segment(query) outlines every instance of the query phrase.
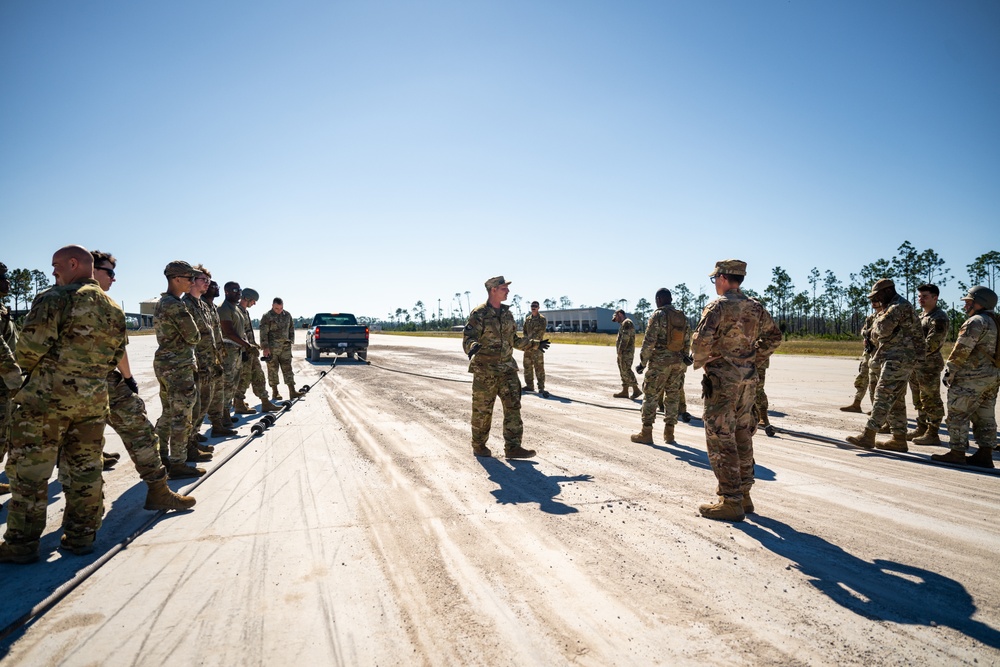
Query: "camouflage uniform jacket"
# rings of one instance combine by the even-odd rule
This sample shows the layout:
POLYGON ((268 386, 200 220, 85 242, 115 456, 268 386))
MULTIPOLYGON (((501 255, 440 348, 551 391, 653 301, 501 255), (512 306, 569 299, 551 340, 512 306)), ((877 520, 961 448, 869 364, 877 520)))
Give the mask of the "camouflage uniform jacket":
POLYGON ((253 345, 257 345, 256 339, 252 323, 252 320, 247 309, 241 305, 238 305, 238 309, 242 314, 244 322, 244 331, 246 340, 250 342, 253 345))
POLYGON ((463 348, 467 355, 473 344, 477 342, 481 345, 480 351, 472 357, 469 367, 469 373, 483 372, 491 374, 500 374, 511 371, 517 371, 518 367, 513 357, 513 349, 526 350, 537 349, 538 341, 518 336, 517 327, 509 306, 501 304, 500 308, 494 308, 487 303, 483 303, 472 310, 463 333, 463 348))
MULTIPOLYGON (((245 332, 247 325, 245 318, 244 311, 238 304, 227 300, 217 309, 217 313, 221 321, 228 321, 232 323, 234 332, 239 337, 242 333, 242 338, 246 341, 246 336, 245 332)), ((233 345, 240 346, 239 344, 231 340, 223 335, 223 343, 226 345, 233 345)))
POLYGON ((218 356, 220 362, 225 359, 226 352, 224 347, 223 336, 221 328, 221 322, 219 316, 217 307, 213 304, 203 299, 212 328, 218 356))
POLYGON ((154 311, 154 329, 159 346, 153 360, 170 363, 179 367, 187 365, 196 366, 195 346, 199 343, 201 336, 199 329, 184 300, 164 292, 154 311))
POLYGON ((680 350, 671 352, 667 347, 670 340, 678 336, 683 342, 688 332, 688 326, 686 316, 669 304, 655 310, 649 320, 640 353, 640 363, 645 367, 662 367, 672 364, 683 363, 684 347, 682 342, 680 350))
POLYGON ((942 363, 941 348, 945 340, 950 324, 949 318, 943 309, 938 306, 929 313, 922 312, 919 319, 925 342, 927 363, 936 361, 939 367, 942 363))
POLYGON ((999 373, 993 361, 996 350, 998 332, 996 323, 991 315, 991 311, 979 311, 971 316, 962 324, 954 347, 947 361, 947 366, 954 383, 956 375, 960 374, 962 378, 971 378, 991 377, 999 373))
POLYGON ((39 408, 49 403, 53 389, 71 386, 77 396, 103 402, 107 412, 107 375, 114 370, 124 354, 126 342, 125 315, 121 308, 106 295, 95 280, 88 278, 68 285, 52 287, 37 296, 27 316, 16 347, 17 362, 29 377, 14 399, 39 408))
POLYGON ((547 327, 547 321, 545 317, 540 314, 536 316, 530 314, 525 317, 522 331, 526 338, 538 340, 543 339, 545 335, 547 327))
POLYGON ((781 331, 761 303, 749 298, 738 289, 733 289, 707 305, 692 338, 692 352, 695 368, 706 366, 716 367, 728 364, 738 368, 757 367, 769 358, 782 340, 781 331))
POLYGON ((911 304, 901 296, 897 294, 890 302, 883 312, 876 316, 872 330, 872 339, 876 349, 872 359, 877 363, 891 360, 908 362, 923 361, 926 351, 926 345, 919 321, 911 304))
POLYGON ((619 357, 633 358, 634 354, 636 332, 634 324, 630 319, 626 318, 621 323, 616 342, 616 349, 619 357))
POLYGON ((12 320, 9 308, 0 303, 0 338, 8 347, 13 352, 16 348, 18 336, 16 327, 12 320))
POLYGON ((294 340, 294 323, 291 314, 284 310, 279 314, 269 309, 261 318, 260 329, 261 347, 272 349, 280 348, 284 344, 294 340))
POLYGON ((218 344, 216 340, 210 311, 212 307, 201 299, 195 299, 186 294, 182 300, 188 308, 191 315, 197 326, 200 335, 200 339, 195 347, 195 353, 199 368, 204 369, 209 368, 221 363, 221 359, 218 355, 218 344))

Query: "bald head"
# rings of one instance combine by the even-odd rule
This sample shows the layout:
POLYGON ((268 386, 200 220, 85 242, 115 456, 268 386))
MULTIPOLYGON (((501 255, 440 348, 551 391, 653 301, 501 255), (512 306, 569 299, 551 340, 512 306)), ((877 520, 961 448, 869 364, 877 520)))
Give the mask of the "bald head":
POLYGON ((87 249, 78 245, 69 245, 57 250, 52 259, 53 273, 57 285, 67 285, 88 278, 93 278, 93 257, 87 249))

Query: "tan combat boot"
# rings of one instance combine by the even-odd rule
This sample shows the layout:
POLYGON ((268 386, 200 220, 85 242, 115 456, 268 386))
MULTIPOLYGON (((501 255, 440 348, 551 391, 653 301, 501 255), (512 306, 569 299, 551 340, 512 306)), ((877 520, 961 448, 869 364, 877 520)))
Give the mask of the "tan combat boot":
POLYGON ((643 392, 642 392, 637 384, 633 388, 632 392, 631 399, 636 399, 641 396, 643 392))
POLYGON ((671 444, 675 443, 674 434, 674 424, 666 424, 664 427, 664 439, 667 444, 671 444))
POLYGON ((891 428, 888 422, 886 422, 878 429, 878 433, 881 434, 890 434, 891 432, 891 428))
POLYGON ((700 505, 699 511, 703 517, 714 520, 737 522, 743 521, 745 517, 745 513, 741 501, 728 498, 720 497, 717 503, 700 505))
POLYGON ((7 563, 26 564, 35 562, 39 560, 38 543, 35 542, 34 551, 29 547, 21 545, 11 545, 10 543, 4 542, 0 544, 0 563, 7 563))
POLYGON ((750 489, 746 487, 743 491, 742 507, 745 514, 751 514, 755 512, 755 508, 752 500, 750 494, 750 489))
POLYGON ((256 414, 256 410, 248 406, 245 402, 244 396, 236 396, 233 400, 234 412, 237 414, 256 414))
POLYGON ((293 385, 289 384, 288 387, 290 396, 290 400, 293 400, 299 398, 304 395, 295 390, 293 385))
POLYGON ((147 494, 145 501, 144 509, 153 511, 166 510, 184 510, 189 509, 194 506, 196 502, 195 498, 188 496, 183 496, 175 493, 167 486, 166 479, 162 479, 154 481, 147 482, 148 487, 147 494))
POLYGON ((274 412, 282 410, 281 406, 276 405, 271 402, 266 395, 261 397, 261 410, 265 412, 274 412))
POLYGON ((847 406, 839 407, 840 411, 858 413, 862 412, 861 406, 860 399, 856 399, 853 403, 847 406))
POLYGON ((894 433, 890 439, 878 441, 876 444, 876 448, 881 450, 897 452, 908 452, 908 447, 905 432, 897 432, 899 433, 894 433))
POLYGON ((171 464, 167 466, 168 480, 181 479, 186 478, 199 477, 205 474, 205 469, 186 465, 187 464, 171 464))
POLYGON ((629 394, 628 387, 623 385, 623 389, 620 392, 613 394, 613 397, 618 398, 628 398, 629 394))
POLYGON ((632 442, 646 444, 653 444, 652 429, 652 425, 643 425, 642 429, 639 433, 631 435, 630 438, 632 442))
POLYGON ((10 485, 7 483, 0 483, 0 495, 5 495, 10 493, 10 485))
POLYGON ((213 455, 210 453, 201 452, 198 448, 197 443, 189 443, 187 449, 187 454, 186 461, 190 463, 207 462, 212 460, 213 455))
POLYGON ((938 462, 942 462, 963 465, 967 464, 966 458, 964 450, 951 449, 947 454, 935 454, 931 456, 931 459, 938 462))
POLYGON ((522 459, 531 458, 536 455, 536 451, 524 448, 520 445, 512 447, 505 447, 505 458, 510 459, 522 459))
POLYGON ((928 424, 922 421, 918 420, 915 428, 911 431, 907 432, 905 437, 907 441, 912 441, 919 437, 923 436, 927 432, 928 424))
POLYGON ((939 430, 940 422, 931 421, 925 424, 925 432, 918 437, 913 437, 913 443, 916 445, 941 445, 942 443, 939 436, 939 430))
POLYGON ((271 400, 282 400, 282 397, 279 392, 277 385, 273 385, 272 388, 272 393, 271 400))
POLYGON ((875 431, 866 427, 860 436, 848 436, 846 439, 847 442, 866 449, 873 449, 875 446, 875 431))
POLYGON ((991 448, 979 447, 975 454, 966 457, 966 463, 971 466, 994 469, 993 452, 991 448))
POLYGON ((472 448, 474 455, 478 457, 492 457, 492 452, 486 445, 473 443, 472 448))

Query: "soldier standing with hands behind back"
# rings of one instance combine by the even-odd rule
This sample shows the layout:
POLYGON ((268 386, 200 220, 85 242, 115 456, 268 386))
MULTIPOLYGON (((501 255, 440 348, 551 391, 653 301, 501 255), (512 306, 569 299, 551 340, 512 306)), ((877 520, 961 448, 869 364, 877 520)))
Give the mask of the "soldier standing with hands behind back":
POLYGON ((261 317, 260 326, 260 338, 263 356, 267 362, 268 381, 271 386, 274 400, 281 399, 278 391, 279 377, 279 368, 291 394, 296 394, 294 376, 292 365, 292 347, 295 331, 293 317, 284 308, 282 299, 276 296, 272 302, 272 308, 261 317))
POLYGON ((508 306, 502 304, 507 297, 510 283, 500 275, 485 282, 489 300, 472 310, 463 333, 463 349, 470 359, 469 372, 474 374, 472 393, 472 448, 475 456, 488 457, 493 455, 486 445, 491 425, 493 408, 498 395, 504 410, 503 432, 506 458, 531 458, 537 453, 522 447, 523 425, 520 414, 521 389, 517 365, 513 357, 513 349, 539 349, 544 351, 549 345, 548 340, 534 340, 518 336, 516 324, 508 306))
POLYGON ((941 445, 938 430, 945 413, 941 395, 941 373, 944 368, 944 361, 940 350, 945 340, 950 324, 949 316, 938 306, 939 288, 932 284, 924 284, 917 287, 919 305, 922 310, 919 320, 926 347, 926 355, 923 360, 917 361, 910 379, 910 386, 917 417, 916 428, 907 434, 906 438, 918 445, 941 445))
MULTIPOLYGON (((544 349, 526 349, 523 354, 525 383, 524 390, 529 392, 534 391, 533 374, 537 375, 539 395, 546 399, 550 395, 545 389, 544 349)), ((525 338, 536 340, 544 339, 547 325, 547 319, 539 313, 539 302, 533 301, 530 305, 530 314, 524 319, 523 332, 525 338)))
POLYGON ((617 398, 629 398, 629 389, 632 389, 631 399, 637 398, 642 394, 635 375, 632 369, 632 363, 634 359, 635 340, 636 334, 634 323, 627 317, 624 310, 620 309, 614 313, 612 320, 621 326, 616 340, 616 347, 618 366, 622 383, 622 391, 612 395, 617 398))

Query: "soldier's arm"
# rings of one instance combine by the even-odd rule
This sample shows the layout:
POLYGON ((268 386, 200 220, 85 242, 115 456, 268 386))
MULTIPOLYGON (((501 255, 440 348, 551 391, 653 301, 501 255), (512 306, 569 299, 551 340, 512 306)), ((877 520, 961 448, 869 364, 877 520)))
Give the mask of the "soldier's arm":
POLYGON ((294 345, 295 331, 294 319, 289 312, 288 321, 288 333, 289 339, 294 345))
POLYGON ((15 358, 23 373, 30 374, 55 343, 59 335, 59 328, 63 320, 62 300, 50 292, 36 299, 28 313, 15 349, 15 358))
POLYGON ((897 305, 892 305, 882 312, 874 321, 872 327, 872 333, 874 340, 881 341, 892 336, 900 324, 902 311, 897 305))
POLYGON ((928 355, 939 352, 944 342, 948 329, 948 320, 944 317, 936 317, 932 319, 931 327, 926 336, 925 342, 928 355))
POLYGON ((718 314, 717 309, 710 305, 704 311, 701 319, 692 336, 691 347, 691 353, 694 360, 693 367, 697 369, 702 367, 711 360, 711 355, 715 336, 718 326, 718 314))
POLYGON ((0 339, 0 377, 2 377, 3 383, 9 391, 14 391, 20 387, 22 382, 21 370, 17 363, 13 352, 8 346, 1 336, 0 339))
POLYGON ((762 308, 761 327, 760 334, 755 344, 756 352, 756 364, 760 365, 766 361, 770 357, 780 344, 782 340, 782 336, 780 330, 769 313, 762 308))
POLYGON ((470 316, 463 332, 463 347, 464 351, 468 356, 474 343, 478 343, 483 331, 483 324, 481 318, 475 310, 470 316))
POLYGON ((644 337, 643 343, 641 347, 639 356, 641 365, 646 366, 652 354, 652 349, 656 339, 660 325, 660 318, 657 317, 658 310, 649 319, 644 337))
POLYGON ((958 370, 965 366, 971 353, 979 339, 984 335, 985 331, 980 320, 976 318, 970 318, 965 321, 960 329, 958 337, 954 346, 947 360, 947 364, 951 370, 958 370))
POLYGON ((174 313, 174 317, 175 325, 184 341, 190 345, 195 345, 201 340, 201 335, 196 322, 188 309, 185 305, 181 304, 174 313))

